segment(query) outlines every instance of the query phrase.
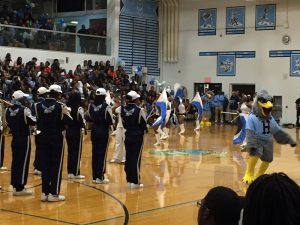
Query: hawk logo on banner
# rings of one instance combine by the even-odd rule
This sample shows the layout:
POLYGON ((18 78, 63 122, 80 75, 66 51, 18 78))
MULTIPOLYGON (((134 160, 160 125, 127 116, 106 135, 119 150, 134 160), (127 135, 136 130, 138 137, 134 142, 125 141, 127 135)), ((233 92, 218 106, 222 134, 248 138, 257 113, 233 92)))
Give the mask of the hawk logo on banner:
POLYGON ((256 56, 256 52, 254 51, 230 51, 226 52, 199 52, 199 56, 217 56, 217 75, 220 76, 235 76, 236 74, 236 59, 239 58, 255 58, 256 56))
POLYGON ((227 55, 218 55, 218 62, 217 71, 217 75, 222 76, 235 76, 236 65, 236 61, 235 56, 234 54, 229 54, 227 55))

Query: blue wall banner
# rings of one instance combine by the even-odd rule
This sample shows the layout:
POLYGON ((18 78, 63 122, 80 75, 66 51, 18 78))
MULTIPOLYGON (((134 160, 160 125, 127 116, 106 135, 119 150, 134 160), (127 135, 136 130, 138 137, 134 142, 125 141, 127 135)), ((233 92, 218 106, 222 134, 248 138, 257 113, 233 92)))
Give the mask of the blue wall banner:
POLYGON ((292 54, 290 60, 290 76, 296 76, 300 77, 300 54, 292 54))
POLYGON ((267 4, 263 5, 257 5, 256 8, 256 14, 255 19, 256 17, 255 25, 255 29, 258 30, 275 30, 276 28, 276 4, 267 4))
POLYGON ((256 56, 256 51, 225 51, 227 52, 223 51, 225 52, 199 52, 199 56, 217 56, 221 54, 221 55, 230 54, 234 54, 236 58, 255 58, 256 56))
POLYGON ((217 58, 217 75, 220 76, 235 76, 236 74, 236 59, 235 54, 219 54, 217 58))
POLYGON ((226 10, 226 34, 245 34, 245 7, 243 6, 239 6, 241 7, 227 7, 226 10))
POLYGON ((199 52, 199 56, 217 56, 217 75, 220 76, 235 76, 236 74, 236 59, 239 58, 255 58, 256 56, 256 51, 226 51, 220 52, 214 51, 212 52, 199 52))
POLYGON ((216 24, 217 18, 217 9, 215 8, 211 8, 209 9, 199 9, 198 16, 198 35, 201 36, 212 35, 216 35, 216 30, 217 22, 216 24))
POLYGON ((290 58, 290 76, 299 77, 300 77, 300 50, 272 50, 270 51, 269 52, 269 56, 270 58, 277 57, 286 57, 290 58))
POLYGON ((269 57, 290 57, 292 52, 291 50, 273 50, 269 51, 269 57))

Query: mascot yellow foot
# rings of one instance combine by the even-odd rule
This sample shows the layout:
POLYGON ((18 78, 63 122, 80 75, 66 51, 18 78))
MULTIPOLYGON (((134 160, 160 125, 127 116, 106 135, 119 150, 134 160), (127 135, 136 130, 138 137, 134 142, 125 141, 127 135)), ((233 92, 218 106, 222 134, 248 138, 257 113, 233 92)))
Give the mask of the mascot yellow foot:
POLYGON ((248 161, 247 168, 246 172, 243 178, 242 177, 242 182, 246 184, 251 184, 254 180, 254 172, 255 166, 259 158, 260 157, 254 156, 250 156, 248 161))
POLYGON ((266 162, 263 161, 261 164, 259 169, 257 173, 255 174, 254 179, 254 180, 263 175, 263 173, 264 175, 270 163, 266 162))

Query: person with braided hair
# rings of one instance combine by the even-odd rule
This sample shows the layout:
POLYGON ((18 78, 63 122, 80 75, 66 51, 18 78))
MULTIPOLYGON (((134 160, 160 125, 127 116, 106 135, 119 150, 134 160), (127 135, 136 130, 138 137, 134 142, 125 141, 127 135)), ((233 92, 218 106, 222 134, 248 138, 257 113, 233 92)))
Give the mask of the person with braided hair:
POLYGON ((300 225, 300 189, 298 185, 284 173, 274 173, 272 174, 266 174, 261 176, 254 181, 249 187, 246 194, 245 198, 245 204, 243 214, 243 225, 300 225))

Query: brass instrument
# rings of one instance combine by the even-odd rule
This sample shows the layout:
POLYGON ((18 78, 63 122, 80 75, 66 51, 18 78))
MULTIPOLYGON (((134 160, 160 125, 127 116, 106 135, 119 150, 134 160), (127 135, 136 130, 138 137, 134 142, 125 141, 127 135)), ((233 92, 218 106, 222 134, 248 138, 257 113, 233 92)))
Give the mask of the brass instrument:
POLYGON ((5 111, 6 113, 6 108, 12 107, 14 105, 8 101, 1 99, 0 100, 0 120, 2 128, 2 133, 5 137, 6 136, 10 134, 10 130, 7 123, 6 118, 5 111))
POLYGON ((0 99, 0 103, 3 104, 7 109, 7 107, 11 107, 14 105, 10 102, 2 99, 0 99))

